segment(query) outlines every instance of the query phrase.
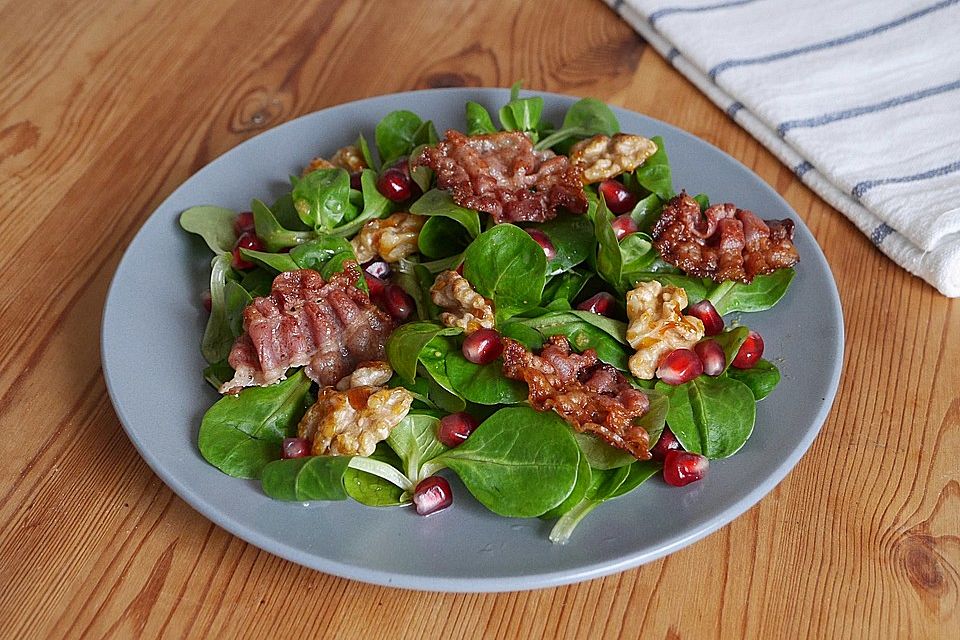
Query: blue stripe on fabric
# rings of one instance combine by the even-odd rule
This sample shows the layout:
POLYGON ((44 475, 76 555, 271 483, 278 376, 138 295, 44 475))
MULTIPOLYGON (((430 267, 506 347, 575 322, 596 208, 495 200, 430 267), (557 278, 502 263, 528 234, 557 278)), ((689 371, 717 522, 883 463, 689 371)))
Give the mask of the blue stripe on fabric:
POLYGON ((802 178, 803 175, 814 168, 812 164, 808 161, 803 161, 795 166, 793 169, 794 174, 799 178, 802 178))
POLYGON ((855 185, 852 190, 852 195, 859 200, 865 193, 875 187, 890 184, 898 184, 915 182, 943 176, 955 172, 960 171, 960 160, 949 164, 912 175, 879 179, 873 180, 862 181, 855 185))
POLYGON ((886 238, 888 236, 895 230, 885 223, 881 223, 871 232, 870 239, 873 244, 879 247, 886 238))
POLYGON ((672 63, 674 59, 680 55, 680 51, 675 48, 671 48, 668 53, 666 57, 667 61, 672 63))
POLYGON ((799 55, 843 45, 870 37, 900 26, 939 10, 957 4, 960 0, 945 0, 892 21, 874 27, 849 34, 838 38, 758 57, 727 60, 716 65, 707 73, 712 80, 716 80, 717 75, 723 71, 731 68, 772 62, 799 55))
POLYGON ((960 79, 952 82, 902 95, 877 103, 821 115, 810 118, 786 121, 777 126, 777 130, 780 136, 784 137, 789 130, 799 128, 817 127, 837 121, 844 120, 884 110, 955 90, 960 88, 960 79))
POLYGON ((757 0, 728 0, 723 2, 718 2, 710 5, 706 5, 695 7, 669 7, 657 10, 649 15, 648 21, 651 26, 654 26, 656 21, 665 16, 674 14, 693 13, 698 13, 749 4, 757 0))
POLYGON ((741 102, 737 101, 729 106, 726 110, 726 114, 731 118, 735 118, 737 112, 738 112, 745 107, 741 102))

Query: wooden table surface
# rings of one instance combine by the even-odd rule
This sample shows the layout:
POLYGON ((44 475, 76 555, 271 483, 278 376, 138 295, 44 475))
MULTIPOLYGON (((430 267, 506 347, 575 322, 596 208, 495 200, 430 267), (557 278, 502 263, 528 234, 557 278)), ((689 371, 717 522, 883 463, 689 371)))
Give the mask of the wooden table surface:
POLYGON ((0 1, 0 282, 0 400, 2 499, 0 506, 0 634, 2 638, 184 636, 412 637, 889 638, 960 637, 960 301, 950 301, 882 256, 857 230, 699 93, 599 1, 393 2, 88 1, 27 3, 0 1), (789 477, 748 513, 695 545, 646 566, 594 581, 552 589, 502 594, 435 594, 373 586, 318 573, 261 551, 218 528, 175 496, 136 454, 109 402, 99 362, 99 328, 106 290, 123 250, 149 215, 179 184, 217 156, 264 130, 316 109, 377 94, 440 86, 507 86, 521 77, 528 88, 595 97, 668 121, 716 145, 750 167, 789 201, 822 246, 837 281, 846 318, 845 366, 838 397, 818 439, 789 477))

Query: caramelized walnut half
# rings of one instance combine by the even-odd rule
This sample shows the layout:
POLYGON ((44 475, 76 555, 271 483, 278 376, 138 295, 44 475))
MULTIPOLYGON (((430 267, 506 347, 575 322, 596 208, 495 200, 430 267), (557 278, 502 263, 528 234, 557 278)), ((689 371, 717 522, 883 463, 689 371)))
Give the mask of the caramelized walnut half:
POLYGON ((317 401, 306 413, 299 423, 298 436, 312 441, 312 455, 371 455, 379 442, 387 438, 390 432, 407 414, 413 400, 412 393, 402 388, 387 389, 373 386, 358 386, 345 391, 338 391, 331 387, 325 387, 320 390, 317 401))
POLYGON ((549 338, 539 355, 534 354, 512 339, 505 339, 503 372, 508 378, 525 381, 529 388, 529 403, 539 411, 554 410, 579 432, 595 434, 611 445, 624 450, 641 460, 649 459, 648 435, 642 427, 634 425, 634 420, 647 412, 650 403, 643 392, 632 387, 625 377, 613 367, 598 360, 594 350, 589 349, 580 354, 573 353, 566 338, 560 335, 549 338))
POLYGON ((359 262, 364 263, 379 257, 387 262, 394 263, 418 251, 418 241, 419 233, 425 222, 425 217, 403 212, 397 212, 384 219, 375 219, 368 221, 351 241, 359 262))
POLYGON ((613 178, 623 173, 632 171, 641 165, 657 151, 657 146, 653 141, 638 135, 617 133, 611 138, 604 135, 597 135, 577 143, 571 148, 570 159, 574 166, 581 174, 583 183, 590 184, 613 178))
POLYGON ((748 283, 756 276, 795 265, 800 259, 792 240, 795 225, 792 220, 762 220, 750 211, 741 209, 730 203, 711 206, 701 214, 699 204, 685 192, 665 203, 660 217, 652 230, 653 244, 664 260, 695 276, 710 278, 718 282, 729 280, 748 283))
POLYGON ((468 334, 482 328, 494 329, 495 319, 493 304, 473 289, 469 281, 454 271, 448 270, 439 274, 430 290, 431 298, 434 304, 444 310, 439 317, 444 326, 463 328, 468 334))
POLYGON ((690 348, 704 336, 704 326, 701 320, 692 316, 685 316, 681 312, 687 305, 687 296, 683 288, 662 285, 656 281, 638 283, 627 295, 627 314, 628 318, 627 341, 637 352, 629 359, 629 370, 639 379, 652 379, 661 360, 672 351, 679 348, 690 348))
POLYGON ((342 168, 351 173, 357 173, 368 167, 359 149, 354 145, 348 145, 337 150, 329 161, 322 157, 315 157, 311 161, 302 171, 302 176, 305 176, 313 171, 320 169, 342 168))

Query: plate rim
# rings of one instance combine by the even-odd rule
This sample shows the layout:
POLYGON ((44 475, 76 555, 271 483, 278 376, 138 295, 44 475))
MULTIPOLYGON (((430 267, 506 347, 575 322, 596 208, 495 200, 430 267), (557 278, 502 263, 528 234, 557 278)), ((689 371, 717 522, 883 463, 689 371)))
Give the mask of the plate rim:
MULTIPOLYGON (((115 299, 119 275, 145 225, 197 175, 215 164, 223 162, 247 144, 279 128, 295 128, 319 113, 349 109, 361 103, 382 100, 403 100, 410 96, 439 95, 472 96, 489 100, 509 96, 509 89, 490 87, 458 87, 408 91, 371 96, 333 105, 299 116, 258 133, 230 148, 187 177, 152 210, 131 238, 112 275, 101 315, 100 354, 103 375, 111 404, 129 440, 153 472, 181 499, 211 522, 259 549, 312 569, 340 577, 379 585, 409 589, 445 592, 503 592, 547 588, 594 579, 628 570, 671 554, 702 539, 738 518, 776 488, 803 457, 821 430, 835 403, 843 368, 845 344, 845 328, 841 301, 835 278, 821 247, 801 216, 778 192, 752 170, 724 150, 680 128, 642 113, 607 103, 620 118, 625 113, 651 120, 675 135, 712 148, 754 181, 755 186, 790 210, 812 240, 816 251, 803 258, 816 261, 828 275, 829 311, 837 320, 837 347, 824 401, 808 429, 795 447, 784 456, 776 467, 746 494, 713 517, 654 550, 641 550, 620 556, 617 560, 592 562, 573 569, 498 577, 452 577, 385 571, 317 556, 279 539, 264 535, 247 527, 243 521, 207 502, 163 465, 156 454, 143 446, 134 434, 112 383, 108 364, 107 323, 111 300, 115 299)), ((545 100, 577 100, 579 96, 534 90, 524 90, 523 95, 543 96, 545 100)))

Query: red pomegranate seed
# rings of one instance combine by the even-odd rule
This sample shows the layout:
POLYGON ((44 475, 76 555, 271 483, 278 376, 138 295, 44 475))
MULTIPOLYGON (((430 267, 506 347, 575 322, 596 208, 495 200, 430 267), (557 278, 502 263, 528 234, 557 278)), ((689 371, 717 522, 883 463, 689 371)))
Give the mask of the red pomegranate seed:
POLYGON ((234 229, 237 236, 240 236, 247 232, 254 232, 255 228, 254 216, 251 211, 238 213, 234 220, 234 229))
POLYGON ((467 360, 473 363, 483 365, 494 361, 501 355, 504 349, 503 341, 498 331, 483 328, 475 331, 465 338, 462 347, 462 353, 467 360))
POLYGON ((245 270, 253 268, 255 265, 243 257, 240 252, 241 248, 250 250, 261 251, 264 249, 262 241, 257 237, 255 233, 247 231, 240 235, 232 252, 233 256, 232 264, 237 269, 245 270))
POLYGON ((282 459, 300 458, 310 455, 311 444, 308 439, 297 437, 284 438, 282 445, 282 459))
POLYGON ((415 301, 404 289, 397 285, 393 284, 387 284, 384 289, 382 295, 383 302, 385 309, 394 319, 402 322, 411 316, 415 309, 415 301))
POLYGON ((702 479, 706 475, 709 464, 708 458, 698 454, 681 451, 671 451, 666 454, 664 462, 663 475, 665 481, 670 485, 680 487, 702 479))
POLYGON ((395 167, 392 167, 383 172, 377 181, 377 187, 381 194, 393 202, 401 202, 410 198, 412 192, 411 187, 412 181, 403 171, 395 167))
POLYGON ((610 317, 614 312, 615 308, 615 299, 613 295, 607 292, 600 292, 578 304, 576 308, 580 310, 592 312, 601 315, 610 317))
POLYGON ((723 349, 717 341, 712 339, 708 339, 700 342, 695 345, 694 350, 701 361, 703 366, 703 372, 709 376, 718 376, 726 369, 726 357, 723 349))
POLYGON ((350 188, 355 190, 362 191, 362 182, 361 180, 362 172, 358 171, 350 174, 350 188))
POLYGON ((671 451, 682 450, 682 446, 668 427, 665 427, 658 441, 650 451, 653 460, 660 462, 664 461, 667 454, 671 451))
POLYGON ((537 229, 530 228, 524 230, 542 247, 548 261, 552 260, 556 255, 555 247, 547 234, 537 229))
POLYGON ((722 332, 724 328, 724 321, 712 303, 708 299, 704 299, 691 305, 685 310, 685 314, 694 316, 703 322, 705 331, 705 335, 710 336, 716 335, 722 332))
POLYGON ((764 350, 764 343, 762 338, 759 333, 751 330, 732 362, 732 366, 741 369, 750 369, 758 362, 762 355, 764 350))
POLYGON ((610 179, 600 183, 599 188, 599 192, 603 197, 607 207, 613 214, 623 214, 629 212, 636 204, 638 200, 636 196, 629 191, 622 183, 616 180, 610 179))
POLYGON ((392 272, 392 269, 387 262, 380 260, 369 261, 364 267, 364 270, 371 275, 381 279, 388 279, 392 272))
POLYGON ((205 290, 202 294, 201 300, 203 307, 208 313, 212 311, 212 298, 210 290, 205 290))
POLYGON ((457 446, 464 442, 475 429, 479 426, 479 422, 472 416, 465 411, 445 416, 440 420, 438 431, 438 439, 445 445, 452 448, 457 446))
POLYGON ((432 476, 421 481, 415 488, 413 500, 417 513, 422 516, 426 516, 442 510, 450 506, 453 500, 452 492, 449 483, 445 478, 438 476, 432 476))
POLYGON ((629 214, 625 214, 616 217, 611 224, 614 230, 618 242, 627 236, 639 231, 639 228, 632 218, 629 214))
POLYGON ((383 296, 387 283, 383 280, 365 271, 363 275, 371 298, 375 298, 383 296))
POLYGON ((457 267, 455 270, 458 275, 463 276, 464 263, 462 261, 457 267))
POLYGON ((674 385, 679 385, 689 381, 703 373, 703 364, 695 352, 689 349, 676 349, 667 355, 656 371, 656 375, 667 384, 674 385))

